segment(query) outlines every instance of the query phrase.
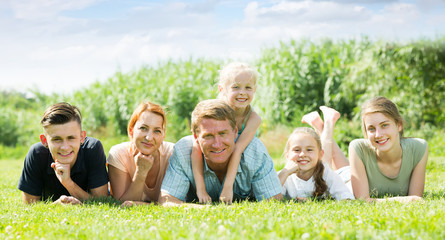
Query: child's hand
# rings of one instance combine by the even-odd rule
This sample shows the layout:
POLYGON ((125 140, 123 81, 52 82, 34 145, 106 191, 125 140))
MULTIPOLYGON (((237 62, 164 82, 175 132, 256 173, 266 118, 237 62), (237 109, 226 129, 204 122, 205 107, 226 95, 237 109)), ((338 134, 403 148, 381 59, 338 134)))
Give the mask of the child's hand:
POLYGON ((197 195, 199 200, 199 203, 209 204, 213 203, 212 202, 211 198, 205 190, 203 191, 197 191, 197 195))
POLYGON ((227 204, 232 204, 233 196, 233 189, 228 187, 223 187, 222 191, 220 195, 220 201, 227 204))
POLYGON ((291 174, 291 173, 295 173, 295 172, 299 171, 299 166, 297 162, 292 160, 288 160, 286 163, 286 164, 284 168, 285 169, 291 174))

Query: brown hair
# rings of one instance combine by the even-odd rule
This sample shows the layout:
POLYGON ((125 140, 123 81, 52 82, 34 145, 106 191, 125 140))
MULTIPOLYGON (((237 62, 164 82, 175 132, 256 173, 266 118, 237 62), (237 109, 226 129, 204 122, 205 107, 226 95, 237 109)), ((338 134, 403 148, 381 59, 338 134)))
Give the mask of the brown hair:
MULTIPOLYGON (((321 197, 327 190, 327 186, 326 182, 323 178, 324 168, 324 166, 321 159, 318 159, 318 162, 315 168, 313 175, 314 180, 315 188, 314 192, 311 194, 315 197, 321 197)), ((284 155, 285 154, 289 151, 290 147, 290 142, 292 138, 298 134, 307 134, 313 137, 315 140, 317 144, 319 151, 322 151, 322 145, 320 137, 312 128, 306 127, 301 127, 294 129, 294 130, 289 137, 285 147, 284 155)))
POLYGON ((80 111, 77 107, 66 102, 60 102, 53 105, 46 109, 40 122, 41 124, 44 128, 50 125, 56 124, 64 124, 69 122, 74 121, 78 122, 81 127, 81 122, 82 116, 80 111))
POLYGON ((131 133, 133 130, 136 123, 139 119, 143 112, 148 111, 158 115, 162 117, 163 121, 162 128, 163 126, 164 131, 166 130, 166 126, 167 122, 164 110, 163 109, 160 105, 148 101, 140 103, 138 106, 134 111, 129 121, 127 129, 127 133, 131 141, 132 137, 131 133))
POLYGON ((209 99, 211 100, 206 100, 199 102, 193 111, 191 117, 191 125, 192 131, 195 135, 199 133, 199 129, 198 129, 200 122, 204 119, 228 120, 232 128, 235 129, 236 125, 235 114, 232 108, 222 100, 216 99, 209 99))
POLYGON ((381 113, 387 117, 393 119, 397 125, 401 124, 402 128, 402 129, 399 133, 400 137, 403 137, 403 125, 404 121, 403 118, 399 112, 397 107, 395 103, 394 103, 390 100, 384 97, 379 96, 374 98, 373 98, 364 103, 362 107, 361 115, 362 123, 362 129, 365 137, 367 136, 366 127, 364 119, 364 116, 368 114, 375 113, 381 113))

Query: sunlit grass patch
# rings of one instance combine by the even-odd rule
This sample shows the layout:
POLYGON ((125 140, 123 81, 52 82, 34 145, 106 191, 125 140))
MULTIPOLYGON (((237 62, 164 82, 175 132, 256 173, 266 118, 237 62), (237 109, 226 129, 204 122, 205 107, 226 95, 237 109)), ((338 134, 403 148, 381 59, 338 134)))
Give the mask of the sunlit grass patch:
POLYGON ((252 202, 239 202, 232 205, 216 204, 197 209, 185 206, 166 208, 156 205, 129 207, 120 207, 120 202, 109 198, 95 199, 78 206, 60 206, 49 203, 40 203, 32 205, 21 204, 21 193, 16 187, 22 166, 22 161, 0 161, 0 239, 41 239, 103 239, 107 238, 128 239, 287 239, 434 239, 443 239, 445 235, 445 223, 442 218, 445 214, 445 195, 443 157, 435 157, 430 160, 425 188, 425 201, 408 204, 394 202, 369 204, 361 201, 336 201, 332 200, 300 202, 289 201, 283 202, 272 201, 252 202))

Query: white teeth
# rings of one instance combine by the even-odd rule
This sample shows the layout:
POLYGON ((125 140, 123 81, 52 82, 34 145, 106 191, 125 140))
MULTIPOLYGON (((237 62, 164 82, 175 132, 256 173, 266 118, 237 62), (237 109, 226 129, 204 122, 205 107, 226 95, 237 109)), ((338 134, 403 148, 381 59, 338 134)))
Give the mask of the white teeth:
POLYGON ((67 156, 71 154, 71 152, 66 154, 58 153, 62 156, 67 156))
POLYGON ((217 153, 217 154, 222 152, 224 149, 223 149, 219 151, 213 151, 213 153, 217 153))

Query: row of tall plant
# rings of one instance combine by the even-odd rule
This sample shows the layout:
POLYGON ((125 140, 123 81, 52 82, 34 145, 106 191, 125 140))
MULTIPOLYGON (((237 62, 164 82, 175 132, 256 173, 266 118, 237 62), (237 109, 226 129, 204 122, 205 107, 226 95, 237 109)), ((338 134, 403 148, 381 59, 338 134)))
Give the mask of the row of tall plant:
MULTIPOLYGON (((361 104, 366 100, 377 95, 385 96, 397 103, 409 126, 415 128, 437 126, 444 126, 445 118, 445 37, 433 40, 423 39, 407 43, 372 41, 366 38, 359 39, 334 41, 328 39, 316 42, 305 40, 282 42, 276 47, 263 49, 259 59, 254 59, 249 63, 259 68, 260 76, 254 106, 263 118, 263 131, 280 124, 293 126, 298 125, 303 114, 317 109, 321 105, 326 105, 336 108, 349 120, 358 121, 361 104)), ((166 107, 168 115, 168 139, 174 141, 190 133, 189 126, 190 114, 197 102, 204 99, 215 98, 217 94, 218 71, 228 60, 192 59, 162 62, 154 66, 143 66, 137 70, 127 73, 118 72, 106 80, 75 91, 71 94, 58 94, 46 95, 30 89, 32 96, 2 92, 0 120, 0 144, 6 145, 29 144, 37 139, 31 136, 40 130, 38 123, 41 114, 46 107, 58 101, 67 101, 80 107, 84 117, 84 128, 91 132, 104 136, 125 135, 127 122, 133 110, 141 101, 148 100, 158 103, 166 107)), ((355 131, 342 130, 343 138, 354 137, 359 134, 360 128, 355 131)))
POLYGON ((367 39, 335 42, 326 40, 318 44, 307 41, 291 41, 287 43, 283 43, 277 48, 266 49, 259 60, 259 68, 264 77, 260 83, 258 103, 263 111, 263 116, 271 122, 287 123, 300 120, 301 114, 316 110, 320 105, 332 106, 351 119, 359 117, 360 107, 363 102, 375 96, 385 96, 397 103, 403 115, 411 126, 419 128, 425 124, 430 124, 442 126, 445 121, 445 105, 444 101, 445 91, 445 39, 433 40, 421 40, 407 44, 379 42, 372 42, 367 39))

